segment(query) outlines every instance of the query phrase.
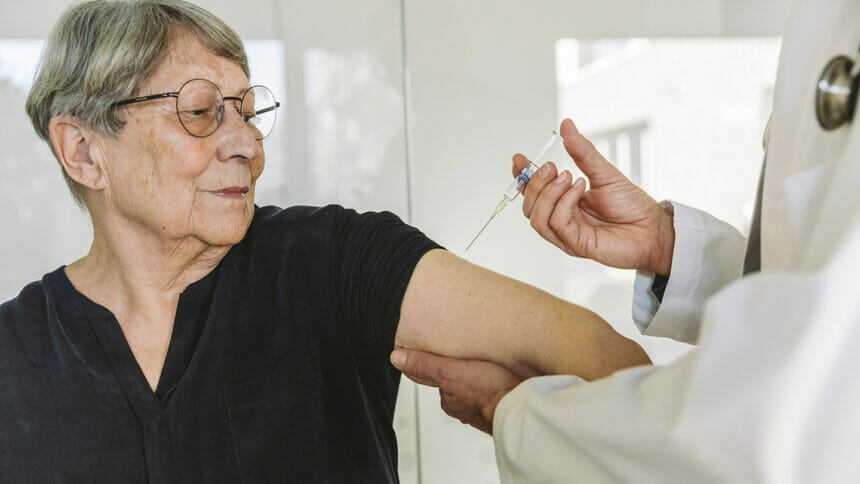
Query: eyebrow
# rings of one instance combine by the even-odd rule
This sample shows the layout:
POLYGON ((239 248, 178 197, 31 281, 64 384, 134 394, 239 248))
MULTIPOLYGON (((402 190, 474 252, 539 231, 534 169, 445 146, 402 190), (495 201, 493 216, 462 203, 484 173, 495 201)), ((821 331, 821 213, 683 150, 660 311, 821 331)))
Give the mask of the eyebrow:
MULTIPOLYGON (((252 87, 253 86, 249 85, 248 86, 235 91, 230 91, 222 89, 222 94, 225 98, 227 97, 231 97, 231 94, 234 93, 236 94, 235 97, 240 97, 252 87)), ((219 89, 221 89, 220 87, 219 85, 219 89)))

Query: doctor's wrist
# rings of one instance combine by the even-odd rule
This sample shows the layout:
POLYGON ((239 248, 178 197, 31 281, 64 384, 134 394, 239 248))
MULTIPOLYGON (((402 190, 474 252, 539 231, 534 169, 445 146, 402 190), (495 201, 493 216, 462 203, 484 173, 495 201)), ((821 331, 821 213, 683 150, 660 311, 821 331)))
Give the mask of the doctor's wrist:
POLYGON ((652 272, 656 275, 661 276, 668 277, 671 272, 674 249, 675 236, 673 207, 667 202, 661 202, 660 205, 662 209, 657 221, 657 237, 656 246, 651 263, 645 270, 652 272))

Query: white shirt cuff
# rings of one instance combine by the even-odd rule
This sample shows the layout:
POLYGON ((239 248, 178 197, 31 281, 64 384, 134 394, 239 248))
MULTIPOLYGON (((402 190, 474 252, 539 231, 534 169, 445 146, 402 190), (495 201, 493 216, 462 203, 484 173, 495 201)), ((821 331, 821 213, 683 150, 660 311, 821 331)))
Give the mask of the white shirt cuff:
POLYGON ((653 293, 651 289, 655 279, 655 274, 643 271, 636 271, 636 275, 634 281, 634 288, 632 310, 632 315, 634 322, 639 330, 644 333, 650 324, 660 307, 661 303, 653 293))

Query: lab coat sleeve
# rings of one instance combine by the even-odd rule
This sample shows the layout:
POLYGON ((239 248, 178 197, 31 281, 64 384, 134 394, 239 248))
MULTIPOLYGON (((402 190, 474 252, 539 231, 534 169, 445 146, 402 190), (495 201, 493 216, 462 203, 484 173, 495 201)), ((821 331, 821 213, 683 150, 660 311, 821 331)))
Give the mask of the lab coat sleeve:
POLYGON ((676 202, 663 201, 661 205, 674 215, 675 241, 671 274, 661 303, 651 291, 655 274, 639 271, 635 277, 632 311, 634 322, 643 334, 670 338, 694 345, 698 339, 703 307, 706 300, 720 289, 741 276, 746 240, 734 227, 704 212, 676 202))
POLYGON ((855 343, 860 340, 860 302, 854 281, 860 270, 860 221, 855 219, 852 235, 820 271, 766 272, 744 278, 719 291, 704 307, 700 346, 666 367, 643 366, 625 370, 589 384, 574 376, 539 377, 525 381, 501 400, 495 414, 493 431, 502 483, 634 482, 639 483, 746 483, 860 482, 856 458, 860 445, 856 432, 860 425, 860 384, 856 384, 860 366, 855 343))

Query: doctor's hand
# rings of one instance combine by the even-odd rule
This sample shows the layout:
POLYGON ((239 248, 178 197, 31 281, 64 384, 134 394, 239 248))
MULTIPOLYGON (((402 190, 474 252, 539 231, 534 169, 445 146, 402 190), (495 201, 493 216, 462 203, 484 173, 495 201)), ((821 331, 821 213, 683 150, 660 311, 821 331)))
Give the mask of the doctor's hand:
MULTIPOLYGON (((572 183, 571 175, 567 170, 558 175, 555 165, 548 161, 530 180, 524 193, 523 212, 540 235, 572 256, 588 258, 609 266, 626 269, 637 269, 665 275, 670 273, 675 236, 672 215, 663 210, 656 201, 627 178, 598 152, 590 141, 581 134, 571 120, 566 119, 562 122, 560 131, 566 151, 589 181, 590 187, 586 190, 585 180, 581 178, 572 183)), ((518 174, 527 163, 524 155, 518 154, 513 157, 513 174, 518 174)))
POLYGON ((448 415, 491 435, 495 410, 500 399, 521 382, 519 378, 501 366, 483 361, 453 359, 415 350, 401 348, 393 351, 390 358, 393 365, 411 379, 418 383, 439 388, 442 409, 448 415))

